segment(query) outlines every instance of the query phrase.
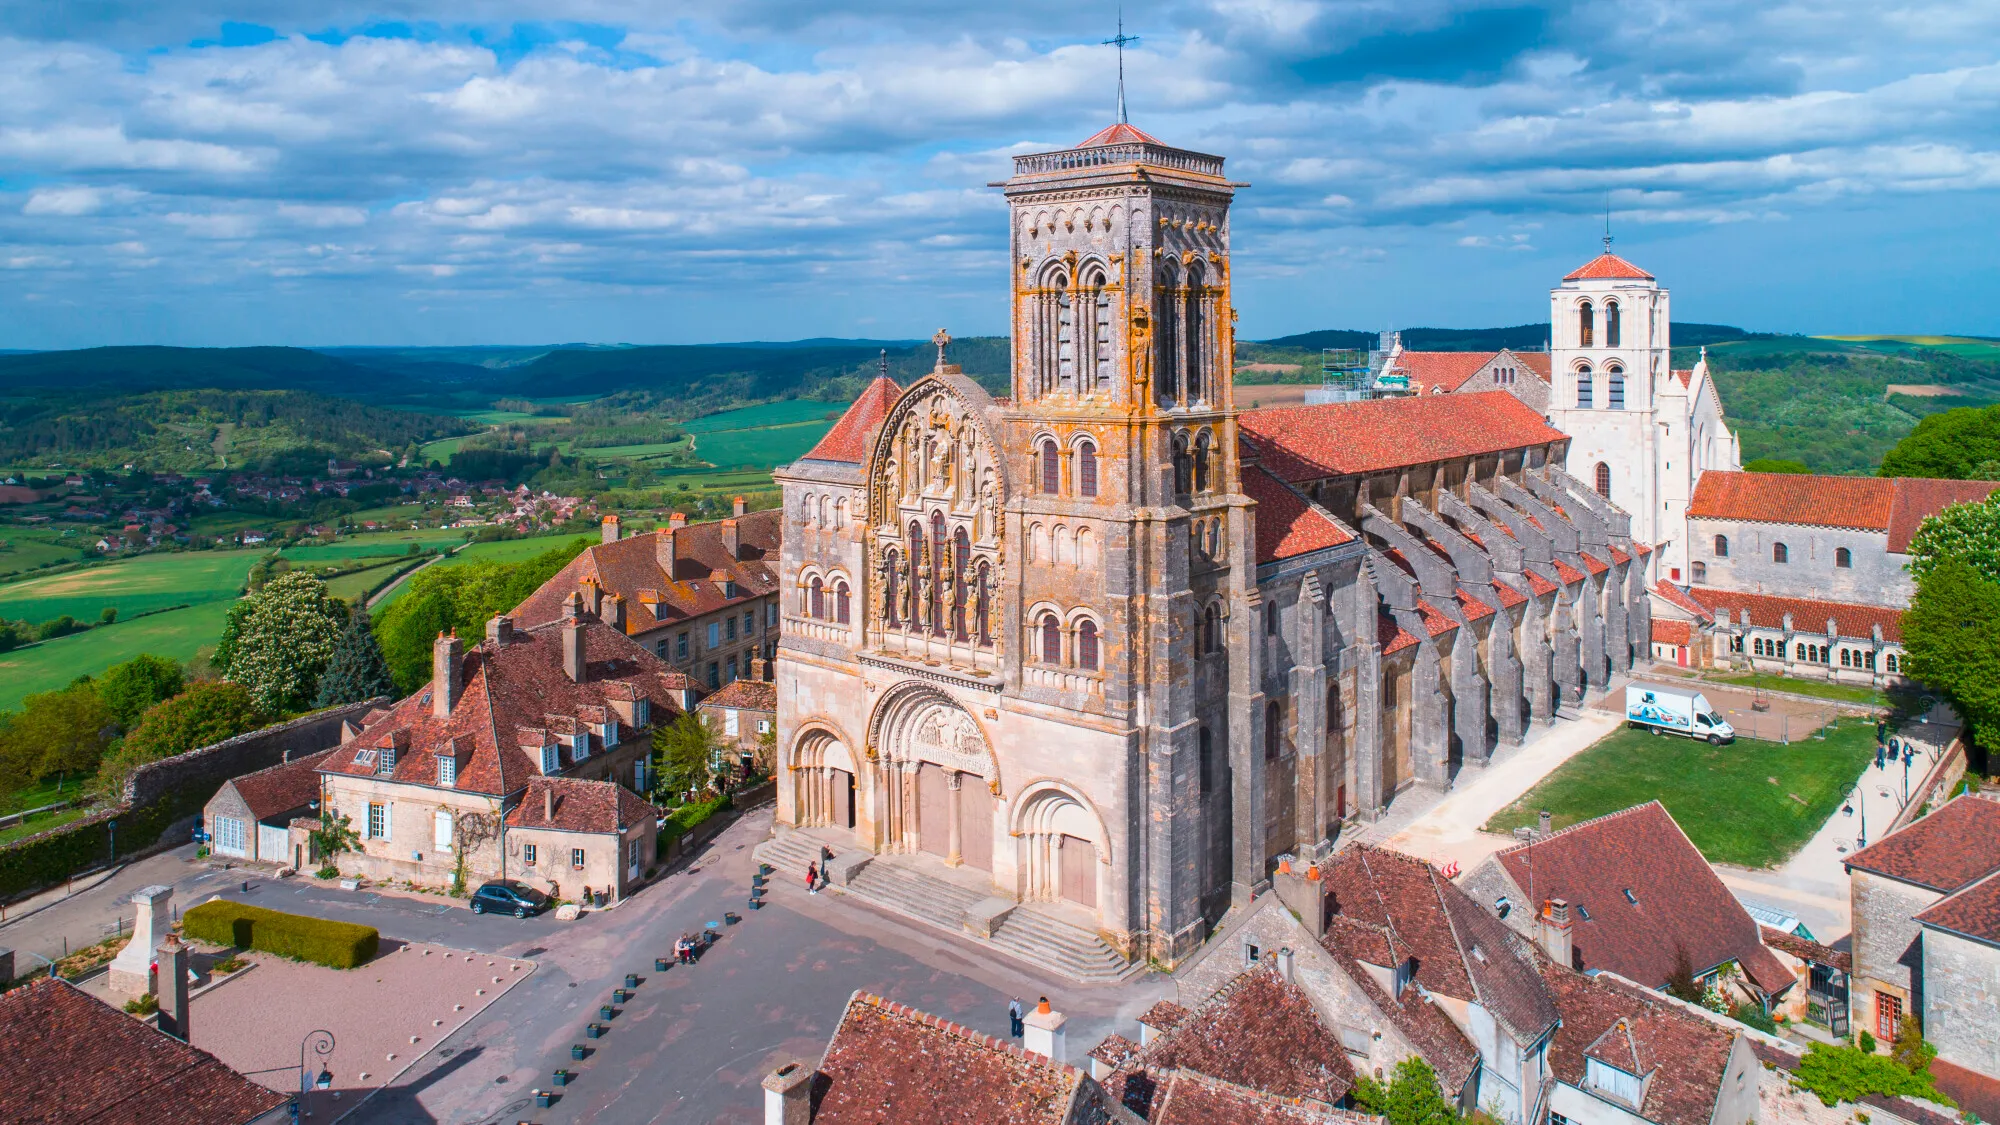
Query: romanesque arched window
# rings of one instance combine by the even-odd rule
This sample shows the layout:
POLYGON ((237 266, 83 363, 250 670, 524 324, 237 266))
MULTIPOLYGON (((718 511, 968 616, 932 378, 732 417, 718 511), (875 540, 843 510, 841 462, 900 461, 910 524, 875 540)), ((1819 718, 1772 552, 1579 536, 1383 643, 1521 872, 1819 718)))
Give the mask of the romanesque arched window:
POLYGON ((1188 493, 1191 483, 1191 458, 1184 435, 1176 434, 1172 440, 1172 462, 1174 491, 1178 495, 1184 495, 1188 493))
POLYGON ((1179 270, 1176 261, 1167 258, 1162 265, 1154 303, 1155 382, 1157 395, 1164 405, 1174 405, 1179 401, 1181 390, 1181 376, 1179 347, 1181 319, 1178 314, 1181 299, 1179 270))
POLYGON ((993 642, 989 626, 989 618, 992 594, 989 564, 983 561, 978 566, 976 578, 976 589, 974 601, 975 613, 975 628, 979 645, 990 648, 993 642))
POLYGON ((1057 348, 1056 363, 1058 388, 1065 391, 1073 390, 1076 365, 1076 332, 1074 303, 1071 291, 1066 288, 1057 295, 1057 348))
POLYGON ((1625 380, 1621 369, 1614 366, 1608 369, 1607 408, 1613 410, 1623 410, 1625 406, 1625 380))
POLYGON ((1788 563, 1788 546, 1782 542, 1775 542, 1772 549, 1772 558, 1774 563, 1783 564, 1788 563))
POLYGON ((844 581, 837 581, 834 587, 834 618, 837 623, 845 625, 850 623, 850 593, 848 584, 844 581))
POLYGON ((965 528, 961 527, 955 531, 953 538, 952 564, 949 579, 957 596, 953 603, 951 628, 954 639, 965 642, 969 638, 966 622, 968 613, 971 609, 971 591, 968 584, 968 571, 971 555, 969 536, 965 528))
POLYGON ((810 583, 809 606, 809 615, 815 619, 823 619, 825 615, 825 601, 822 580, 815 576, 810 583))
POLYGON ((1706 581, 1707 576, 1706 565, 1703 561, 1696 560, 1691 563, 1693 581, 1698 583, 1706 581))
POLYGON ((1599 495, 1607 499, 1610 495, 1612 474, 1610 466, 1605 462, 1598 462, 1595 467, 1595 488, 1599 495))
POLYGON ((1583 409, 1593 408, 1593 374, 1591 369, 1587 364, 1579 368, 1576 373, 1576 407, 1583 409))
POLYGON ((1213 652, 1218 651, 1220 641, 1219 630, 1219 614, 1216 606, 1210 604, 1205 611, 1203 620, 1202 637, 1204 652, 1213 652))
POLYGON ((1085 439, 1077 445, 1077 478, 1079 495, 1086 497, 1094 497, 1098 495, 1098 468, 1096 447, 1092 441, 1085 439))
POLYGON ((1621 345, 1620 307, 1616 301, 1607 301, 1604 309, 1605 329, 1605 346, 1615 348, 1621 345))
POLYGON ((1725 535, 1714 535, 1713 552, 1716 558, 1726 558, 1729 554, 1729 542, 1725 535))
POLYGON ((884 554, 883 615, 886 624, 893 627, 900 625, 900 601, 902 565, 899 553, 896 549, 890 547, 884 554))
POLYGON ((1208 392, 1207 350, 1203 345, 1207 317, 1203 294, 1204 276, 1202 264, 1198 261, 1190 265, 1183 300, 1183 322, 1184 339, 1182 347, 1185 360, 1186 381, 1185 398, 1190 403, 1205 400, 1208 392))
POLYGON ((1052 437, 1044 440, 1041 446, 1040 461, 1040 483, 1042 492, 1051 495, 1057 494, 1060 490, 1060 453, 1057 443, 1052 437))
POLYGON ((1594 326, 1593 309, 1590 301, 1584 301, 1578 307, 1579 347, 1594 347, 1594 326))
POLYGON ((1851 550, 1843 547, 1835 549, 1835 567, 1840 568, 1852 568, 1851 550))
POLYGON ((1098 667, 1098 629, 1096 623, 1086 619, 1079 624, 1077 634, 1077 666, 1082 670, 1095 671, 1098 667))
POLYGON ((1101 276, 1095 280, 1093 319, 1095 337, 1093 352, 1096 390, 1101 393, 1108 392, 1111 386, 1113 377, 1112 309, 1110 292, 1103 287, 1103 280, 1101 276))
POLYGON ((1059 664, 1061 660, 1061 625, 1055 614, 1047 612, 1042 619, 1040 628, 1042 660, 1046 663, 1059 664))
POLYGON ((1195 493, 1205 493, 1209 490, 1210 440, 1208 432, 1204 431, 1197 436, 1193 457, 1193 485, 1195 493))

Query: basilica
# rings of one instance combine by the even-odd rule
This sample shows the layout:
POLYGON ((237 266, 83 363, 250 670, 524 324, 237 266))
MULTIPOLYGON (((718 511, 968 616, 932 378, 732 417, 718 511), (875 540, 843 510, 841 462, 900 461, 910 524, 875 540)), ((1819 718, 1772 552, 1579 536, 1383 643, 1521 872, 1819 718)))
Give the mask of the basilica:
POLYGON ((1122 122, 1067 150, 1019 156, 1002 190, 1009 205, 1013 357, 1010 395, 996 399, 954 367, 942 332, 934 370, 906 387, 878 378, 807 456, 776 473, 784 494, 776 681, 779 832, 878 869, 949 875, 936 895, 975 935, 1037 917, 1093 932, 1121 958, 1174 964, 1198 948, 1223 912, 1263 889, 1284 856, 1304 863, 1328 856, 1345 825, 1372 820, 1410 786, 1440 788, 1559 717, 1648 651, 1650 541, 1623 508, 1565 471, 1572 439, 1519 396, 1499 390, 1239 411, 1232 379, 1231 183, 1220 157, 1171 147, 1122 122))

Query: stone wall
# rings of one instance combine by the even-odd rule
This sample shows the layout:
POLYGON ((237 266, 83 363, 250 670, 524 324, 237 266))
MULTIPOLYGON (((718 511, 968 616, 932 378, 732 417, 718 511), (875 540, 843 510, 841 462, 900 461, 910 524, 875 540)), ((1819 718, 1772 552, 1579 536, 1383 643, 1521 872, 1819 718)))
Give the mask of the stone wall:
POLYGON ((1911 1011, 1911 966, 1918 961, 1916 949, 1921 928, 1911 918, 1941 899, 1940 894, 1862 871, 1851 871, 1851 894, 1853 977, 1851 988, 1852 1028, 1875 1030, 1875 991, 1889 991, 1905 1001, 1904 1011, 1911 1011))
POLYGON ((1923 934, 1923 971, 1924 977, 1922 1025, 1926 1039, 1938 1048, 1940 1060, 1986 1075, 2000 1073, 2000 949, 1928 927, 1923 934))
POLYGON ((127 779, 121 803, 140 808, 176 793, 207 786, 204 800, 229 779, 280 764, 293 757, 332 748, 341 742, 343 721, 350 718, 358 720, 371 708, 388 706, 392 701, 385 696, 372 700, 335 707, 231 738, 187 753, 138 767, 127 779))
MULTIPOLYGON (((1907 607, 1914 590, 1913 580, 1902 568, 1908 557, 1889 554, 1885 532, 1811 527, 1709 518, 1690 519, 1690 561, 1703 563, 1705 576, 1693 582, 1715 588, 1813 600, 1907 607), (1714 539, 1719 533, 1728 539, 1729 556, 1714 555, 1714 539), (1781 542, 1787 546, 1787 563, 1773 562, 1773 544, 1781 542), (1850 550, 1851 566, 1837 568, 1835 554, 1840 547, 1850 550)), ((1808 632, 1824 631, 1824 621, 1793 621, 1796 628, 1808 632)))

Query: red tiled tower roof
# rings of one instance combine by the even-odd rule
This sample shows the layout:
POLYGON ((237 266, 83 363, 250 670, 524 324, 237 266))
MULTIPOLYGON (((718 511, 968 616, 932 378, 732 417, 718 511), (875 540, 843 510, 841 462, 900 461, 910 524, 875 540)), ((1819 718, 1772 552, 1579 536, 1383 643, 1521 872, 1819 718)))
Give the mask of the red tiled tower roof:
POLYGON ((1563 281, 1605 279, 1623 279, 1654 280, 1654 276, 1619 256, 1606 252, 1565 276, 1563 281))
POLYGON ((872 381, 836 423, 806 455, 804 459, 843 462, 858 464, 866 460, 870 440, 901 394, 901 386, 884 374, 872 381))

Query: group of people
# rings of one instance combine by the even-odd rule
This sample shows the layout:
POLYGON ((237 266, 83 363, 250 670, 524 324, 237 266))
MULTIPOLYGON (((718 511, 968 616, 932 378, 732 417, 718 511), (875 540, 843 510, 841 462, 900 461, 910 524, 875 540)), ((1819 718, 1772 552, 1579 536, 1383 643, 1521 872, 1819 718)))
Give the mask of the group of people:
POLYGON ((685 932, 675 943, 674 950, 677 961, 682 964, 691 964, 695 963, 700 945, 699 941, 693 933, 685 932))
POLYGON ((829 847, 821 845, 819 861, 809 863, 805 876, 806 888, 809 894, 816 895, 827 883, 824 865, 832 859, 833 855, 829 847))

